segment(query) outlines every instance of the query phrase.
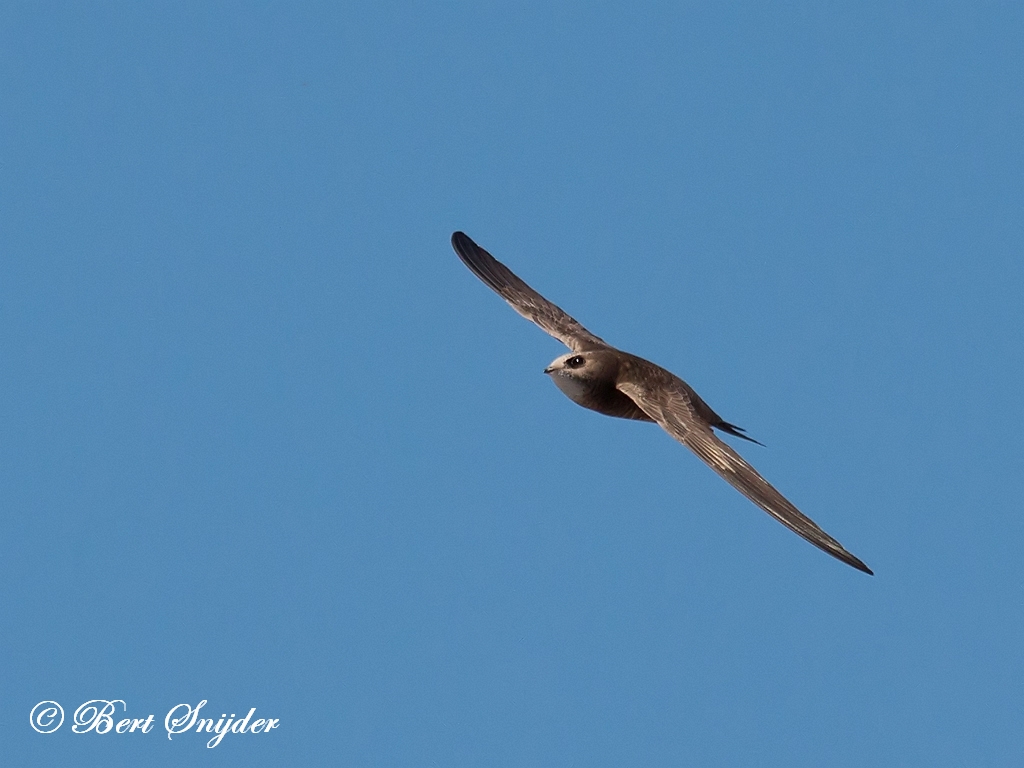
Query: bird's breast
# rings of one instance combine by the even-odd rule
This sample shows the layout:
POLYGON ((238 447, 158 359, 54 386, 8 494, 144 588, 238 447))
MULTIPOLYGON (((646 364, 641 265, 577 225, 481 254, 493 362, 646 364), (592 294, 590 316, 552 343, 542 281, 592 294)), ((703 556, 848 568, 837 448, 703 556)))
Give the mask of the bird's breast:
POLYGON ((620 391, 610 382, 595 382, 556 373, 550 377, 559 389, 570 399, 581 406, 609 416, 646 421, 653 421, 631 399, 620 391))
POLYGON ((591 391, 593 387, 590 383, 577 378, 564 375, 556 372, 551 378, 559 389, 568 397, 575 402, 586 407, 591 407, 587 404, 592 398, 591 391))

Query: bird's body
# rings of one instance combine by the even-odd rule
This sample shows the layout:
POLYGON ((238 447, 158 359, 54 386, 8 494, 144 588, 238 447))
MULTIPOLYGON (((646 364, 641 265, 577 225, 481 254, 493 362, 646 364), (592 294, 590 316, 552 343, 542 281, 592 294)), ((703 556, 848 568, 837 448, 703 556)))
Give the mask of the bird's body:
POLYGON ((789 502, 737 453, 714 434, 713 428, 755 443, 738 427, 725 421, 683 380, 656 364, 617 349, 595 336, 558 307, 545 299, 463 233, 457 231, 452 237, 453 247, 463 262, 483 281, 500 295, 519 313, 568 346, 571 352, 556 359, 545 371, 564 394, 580 406, 614 417, 656 422, 748 498, 789 528, 822 550, 861 571, 871 574, 871 570, 789 502))
POLYGON ((714 412, 686 382, 665 369, 651 362, 609 346, 605 349, 592 351, 584 359, 584 365, 576 369, 564 364, 575 355, 569 354, 556 359, 545 371, 564 394, 581 406, 608 416, 654 422, 654 418, 649 415, 619 388, 619 384, 639 375, 653 385, 664 388, 672 387, 685 395, 692 407, 695 415, 710 426, 748 441, 761 444, 743 433, 743 429, 727 422, 714 412))
MULTIPOLYGON (((617 350, 594 350, 586 356, 584 365, 577 370, 570 368, 561 357, 545 370, 563 393, 577 404, 608 416, 646 421, 654 421, 638 405, 615 386, 626 355, 617 350)), ((566 359, 574 357, 570 354, 566 359)))

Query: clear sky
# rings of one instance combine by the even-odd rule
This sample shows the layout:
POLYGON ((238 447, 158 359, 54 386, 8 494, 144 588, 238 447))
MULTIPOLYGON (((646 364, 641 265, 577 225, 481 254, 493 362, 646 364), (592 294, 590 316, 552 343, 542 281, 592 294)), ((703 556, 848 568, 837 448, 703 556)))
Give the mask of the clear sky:
POLYGON ((0 11, 0 643, 0 740, 7 765, 146 766, 943 766, 1024 764, 1024 520, 1024 256, 1024 5, 952 1, 855 3, 7 3, 0 11), (541 372, 564 348, 513 312, 458 261, 448 241, 460 228, 601 337, 680 374, 721 414, 768 446, 732 442, 765 476, 878 574, 870 578, 828 557, 768 518, 656 426, 606 418, 570 403, 541 372), (168 740, 163 718, 173 706, 207 700, 203 714, 279 718, 275 731, 230 735, 212 750, 192 731, 168 740), (124 700, 117 719, 155 717, 151 733, 72 734, 74 709, 91 699, 124 700), (67 722, 49 736, 30 728, 30 710, 44 699, 62 704, 67 722))

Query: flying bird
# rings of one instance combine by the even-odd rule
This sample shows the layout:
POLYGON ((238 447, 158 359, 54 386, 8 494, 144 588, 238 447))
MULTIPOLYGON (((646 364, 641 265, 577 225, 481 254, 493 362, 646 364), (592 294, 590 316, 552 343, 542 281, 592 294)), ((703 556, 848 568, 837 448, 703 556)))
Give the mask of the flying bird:
POLYGON ((452 234, 452 247, 466 266, 520 314, 566 345, 572 351, 555 359, 544 371, 565 395, 581 406, 609 416, 655 422, 690 450, 742 494, 781 523, 828 554, 869 575, 874 572, 786 499, 732 448, 715 435, 714 429, 757 444, 739 427, 723 420, 686 382, 656 364, 612 347, 534 290, 461 231, 452 234))

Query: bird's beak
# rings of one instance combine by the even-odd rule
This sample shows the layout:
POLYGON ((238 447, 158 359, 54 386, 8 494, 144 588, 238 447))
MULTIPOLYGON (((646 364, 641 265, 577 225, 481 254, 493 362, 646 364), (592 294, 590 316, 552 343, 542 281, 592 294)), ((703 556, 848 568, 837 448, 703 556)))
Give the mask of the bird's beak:
POLYGON ((553 366, 549 366, 545 368, 543 372, 546 374, 550 374, 554 372, 555 368, 553 366))

